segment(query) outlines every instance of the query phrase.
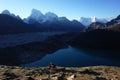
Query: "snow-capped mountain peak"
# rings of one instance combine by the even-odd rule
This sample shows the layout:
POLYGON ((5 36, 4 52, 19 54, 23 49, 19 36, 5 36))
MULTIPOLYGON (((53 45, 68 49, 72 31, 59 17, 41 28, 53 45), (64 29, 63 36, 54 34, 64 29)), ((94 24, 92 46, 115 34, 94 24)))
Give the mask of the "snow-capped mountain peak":
POLYGON ((31 17, 35 18, 44 16, 39 10, 33 9, 32 8, 31 17))
POLYGON ((97 18, 94 16, 89 18, 88 16, 88 18, 84 17, 80 17, 78 21, 82 23, 83 25, 87 26, 94 22, 98 22, 105 23, 109 21, 109 19, 105 18, 97 18))
POLYGON ((91 22, 96 22, 96 17, 94 16, 92 17, 91 18, 91 22))
POLYGON ((19 15, 16 16, 15 14, 11 13, 9 12, 11 11, 6 10, 2 11, 1 15, 2 14, 5 14, 11 16, 20 20, 22 20, 19 16, 19 15))
POLYGON ((24 19, 24 22, 28 23, 32 21, 34 24, 34 21, 40 23, 46 22, 47 21, 51 22, 59 18, 58 17, 56 14, 55 14, 51 12, 47 12, 45 15, 40 12, 39 10, 33 9, 31 12, 31 14, 28 18, 24 19))
POLYGON ((61 21, 65 21, 69 20, 65 17, 59 17, 59 19, 57 20, 61 21))
POLYGON ((58 16, 55 14, 51 12, 47 12, 45 15, 44 23, 45 22, 47 21, 51 22, 58 19, 58 16))
POLYGON ((91 18, 81 17, 77 20, 80 22, 84 25, 86 26, 91 24, 92 23, 91 18))
POLYGON ((31 14, 29 17, 24 19, 24 22, 28 23, 32 23, 37 22, 41 23, 45 20, 42 20, 46 17, 41 13, 43 12, 40 12, 40 11, 36 9, 32 9, 31 14))
POLYGON ((5 14, 10 15, 12 14, 7 10, 4 10, 1 14, 5 14))
POLYGON ((55 14, 51 12, 47 12, 45 15, 46 17, 53 18, 57 18, 59 17, 55 14))
MULTIPOLYGON (((47 12, 46 14, 41 13, 39 10, 33 9, 32 8, 31 14, 28 18, 24 19, 24 22, 29 23, 34 23, 36 22, 41 23, 48 22, 52 23, 50 22, 63 21, 68 21, 69 23, 69 20, 65 17, 59 17, 55 14, 51 12, 47 12)), ((94 22, 99 22, 104 23, 108 22, 108 19, 102 18, 97 18, 94 16, 92 17, 87 17, 89 18, 84 17, 80 17, 78 21, 84 25, 87 26, 94 22)))

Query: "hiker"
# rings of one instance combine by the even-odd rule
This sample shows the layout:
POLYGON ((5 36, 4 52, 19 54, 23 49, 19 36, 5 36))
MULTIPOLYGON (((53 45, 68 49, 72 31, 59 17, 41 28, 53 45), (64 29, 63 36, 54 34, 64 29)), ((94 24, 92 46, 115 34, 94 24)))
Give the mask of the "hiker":
POLYGON ((56 65, 52 63, 51 62, 49 68, 51 69, 55 69, 56 67, 56 65))
POLYGON ((53 74, 54 73, 56 69, 56 65, 52 63, 50 63, 49 70, 50 68, 50 73, 53 74))
POLYGON ((54 74, 56 66, 55 64, 51 63, 50 63, 49 67, 50 73, 48 77, 48 79, 52 80, 51 79, 51 75, 54 74))

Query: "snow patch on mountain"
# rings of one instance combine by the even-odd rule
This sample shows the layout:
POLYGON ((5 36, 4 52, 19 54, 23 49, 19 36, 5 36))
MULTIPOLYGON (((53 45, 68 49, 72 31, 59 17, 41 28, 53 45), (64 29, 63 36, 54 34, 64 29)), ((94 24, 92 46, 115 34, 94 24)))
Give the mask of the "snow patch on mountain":
POLYGON ((44 15, 50 19, 51 18, 57 18, 59 17, 55 14, 51 12, 48 12, 44 15))
MULTIPOLYGON (((33 23, 37 22, 39 23, 50 22, 54 22, 56 21, 65 22, 63 21, 68 22, 71 21, 65 17, 59 17, 55 14, 51 12, 46 12, 48 13, 44 14, 38 10, 34 9, 31 11, 31 15, 27 18, 24 19, 24 22, 29 23, 33 23)), ((109 20, 105 18, 97 18, 94 16, 89 18, 85 17, 80 17, 78 20, 79 22, 86 26, 90 25, 91 23, 96 22, 107 23, 109 20)))
POLYGON ((96 17, 94 16, 92 17, 91 18, 91 22, 96 22, 96 17))
POLYGON ((43 21, 44 17, 44 16, 39 10, 33 9, 31 14, 29 18, 31 18, 32 19, 40 22, 43 21))
POLYGON ((24 19, 24 22, 29 23, 34 23, 35 22, 42 23, 47 21, 52 22, 52 21, 57 19, 59 17, 57 15, 51 12, 46 13, 45 15, 41 12, 38 10, 34 9, 31 11, 31 15, 27 18, 24 19))
MULTIPOLYGON (((32 9, 30 16, 28 18, 24 18, 23 21, 26 23, 31 24, 37 22, 37 23, 52 22, 58 21, 62 22, 66 21, 64 22, 69 22, 70 20, 65 17, 59 17, 55 14, 51 12, 46 12, 48 13, 44 14, 38 10, 36 9, 32 9)), ((108 23, 106 22, 110 21, 110 19, 104 18, 97 18, 94 16, 92 17, 87 17, 89 18, 85 17, 81 17, 78 19, 77 20, 84 25, 87 26, 94 22, 108 23)), ((5 10, 0 14, 5 14, 9 15, 13 17, 21 20, 21 18, 20 17, 15 15, 11 13, 7 10, 5 10)))
POLYGON ((44 20, 45 16, 38 10, 34 9, 32 9, 31 14, 28 18, 24 18, 23 21, 26 23, 32 23, 37 22, 41 23, 45 21, 44 20))
POLYGON ((59 17, 55 14, 51 12, 48 12, 44 14, 39 11, 39 10, 34 9, 31 11, 31 15, 27 18, 24 19, 24 22, 28 23, 32 23, 36 22, 40 23, 49 22, 62 21, 62 20, 65 21, 70 21, 65 17, 59 17))
POLYGON ((59 17, 58 20, 61 21, 70 21, 65 17, 59 17))
POLYGON ((55 14, 51 12, 47 12, 45 15, 45 21, 44 19, 45 23, 47 21, 51 22, 55 20, 58 20, 58 16, 55 14))
POLYGON ((94 22, 96 22, 107 23, 109 20, 105 18, 97 18, 94 16, 90 18, 82 17, 80 17, 78 21, 82 23, 83 25, 87 26, 94 22))

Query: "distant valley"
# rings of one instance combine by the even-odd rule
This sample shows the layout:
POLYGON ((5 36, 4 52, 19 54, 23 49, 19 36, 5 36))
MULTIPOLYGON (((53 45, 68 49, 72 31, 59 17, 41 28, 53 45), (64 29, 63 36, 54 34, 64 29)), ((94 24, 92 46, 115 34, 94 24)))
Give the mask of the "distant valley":
POLYGON ((29 63, 36 61, 40 59, 44 56, 51 53, 63 48, 67 48, 69 46, 73 46, 79 48, 99 49, 110 50, 114 50, 119 51, 120 47, 119 48, 120 42, 120 16, 118 16, 110 21, 106 19, 99 19, 99 20, 95 18, 94 19, 95 20, 91 21, 92 19, 89 19, 84 21, 89 21, 91 22, 86 22, 90 24, 88 25, 76 20, 73 20, 71 21, 65 17, 59 17, 55 14, 51 12, 49 12, 45 14, 43 14, 39 11, 35 9, 33 9, 30 16, 27 18, 22 19, 18 16, 15 15, 11 13, 7 10, 3 11, 0 15, 0 64, 11 65, 17 65, 29 63))

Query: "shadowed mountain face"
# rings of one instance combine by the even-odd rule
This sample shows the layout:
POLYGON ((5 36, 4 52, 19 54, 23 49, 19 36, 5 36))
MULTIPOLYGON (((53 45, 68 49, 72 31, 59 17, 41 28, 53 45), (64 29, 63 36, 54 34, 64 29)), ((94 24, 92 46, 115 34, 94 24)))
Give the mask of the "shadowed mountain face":
POLYGON ((0 14, 0 32, 1 36, 3 34, 12 34, 23 33, 34 32, 38 31, 38 28, 33 27, 23 22, 23 21, 8 15, 4 14, 0 14))
POLYGON ((114 19, 113 19, 107 23, 105 24, 108 26, 112 26, 116 24, 119 24, 120 22, 120 15, 119 15, 114 19))
POLYGON ((118 29, 120 26, 120 25, 118 25, 111 28, 107 29, 98 29, 86 32, 82 32, 78 35, 80 36, 78 36, 72 41, 72 45, 79 47, 89 48, 92 49, 90 48, 95 49, 103 49, 116 50, 120 50, 120 33, 118 29))
POLYGON ((104 29, 105 28, 105 24, 99 22, 95 22, 91 24, 84 30, 87 31, 91 31, 97 29, 104 29))
POLYGON ((84 26, 79 22, 75 20, 74 21, 70 21, 65 19, 66 20, 57 20, 51 21, 53 22, 47 21, 42 23, 36 22, 38 21, 32 20, 30 18, 30 22, 33 22, 28 24, 32 25, 36 27, 39 27, 41 31, 62 31, 75 32, 77 31, 78 32, 84 29, 86 27, 84 26))
POLYGON ((107 29, 115 32, 120 32, 120 24, 113 26, 107 29))

